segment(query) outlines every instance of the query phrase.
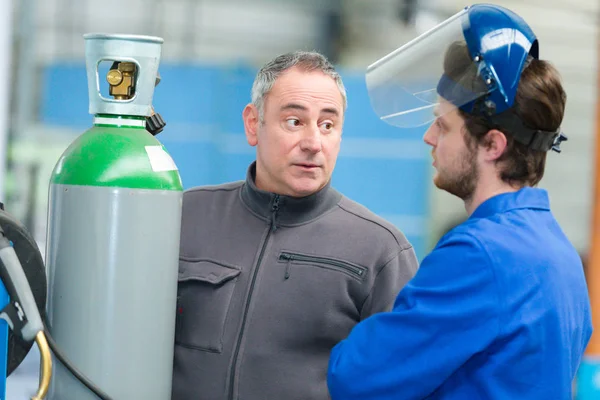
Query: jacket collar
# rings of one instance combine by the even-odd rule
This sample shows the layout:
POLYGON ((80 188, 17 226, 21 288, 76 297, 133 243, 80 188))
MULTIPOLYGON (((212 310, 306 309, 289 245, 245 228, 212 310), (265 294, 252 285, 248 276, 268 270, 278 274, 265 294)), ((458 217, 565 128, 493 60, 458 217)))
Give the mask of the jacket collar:
POLYGON ((289 225, 305 223, 318 217, 330 210, 339 202, 342 197, 341 193, 330 186, 330 182, 319 191, 311 195, 301 198, 282 195, 264 191, 257 188, 255 184, 256 165, 254 161, 248 169, 245 183, 242 187, 241 192, 242 201, 256 214, 269 221, 274 221, 276 225, 289 225))
POLYGON ((485 218, 495 214, 517 209, 531 209, 550 210, 549 198, 546 190, 532 187, 525 187, 515 192, 503 193, 492 197, 483 202, 472 214, 469 219, 478 218, 485 218))

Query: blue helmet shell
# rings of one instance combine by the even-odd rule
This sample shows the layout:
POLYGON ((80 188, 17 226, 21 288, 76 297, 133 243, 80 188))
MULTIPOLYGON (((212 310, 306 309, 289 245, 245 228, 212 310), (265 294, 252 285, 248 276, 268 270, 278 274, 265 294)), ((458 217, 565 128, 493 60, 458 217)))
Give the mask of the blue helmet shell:
MULTIPOLYGON (((482 4, 477 4, 466 8, 468 17, 462 20, 464 37, 472 59, 477 65, 481 76, 488 87, 488 93, 484 99, 488 115, 498 114, 513 106, 522 70, 529 55, 537 59, 539 55, 539 44, 536 36, 524 19, 510 10, 496 5, 482 4)), ((464 112, 473 113, 475 102, 471 102, 460 107, 464 112)))

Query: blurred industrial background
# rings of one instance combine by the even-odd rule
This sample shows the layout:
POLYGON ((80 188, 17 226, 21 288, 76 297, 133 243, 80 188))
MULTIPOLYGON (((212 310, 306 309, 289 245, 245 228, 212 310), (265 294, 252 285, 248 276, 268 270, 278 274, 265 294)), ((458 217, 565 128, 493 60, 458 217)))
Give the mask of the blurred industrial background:
MULTIPOLYGON (((340 157, 333 178, 333 186, 397 225, 409 237, 421 259, 447 229, 467 217, 460 201, 432 187, 429 151, 421 140, 424 129, 400 130, 380 122, 370 108, 364 80, 366 66, 468 5, 462 0, 4 0, 0 22, 0 197, 8 211, 27 224, 44 252, 49 175, 64 148, 93 123, 88 111, 83 34, 90 32, 144 34, 165 38, 160 69, 162 81, 155 91, 154 106, 168 124, 159 136, 179 167, 185 188, 245 178, 246 167, 254 156, 254 149, 246 145, 241 117, 243 106, 249 101, 251 84, 259 66, 278 54, 298 49, 317 50, 328 56, 341 71, 348 91, 348 108, 340 157)), ((569 100, 563 129, 569 139, 561 154, 549 153, 546 174, 540 186, 549 191, 553 212, 584 259, 589 250, 594 172, 594 139, 597 133, 598 29, 600 22, 599 0, 504 0, 488 2, 505 6, 525 17, 539 37, 541 58, 552 61, 561 72, 569 100)), ((34 349, 20 368, 8 380, 8 399, 21 399, 32 394, 37 382, 37 353, 34 349)))

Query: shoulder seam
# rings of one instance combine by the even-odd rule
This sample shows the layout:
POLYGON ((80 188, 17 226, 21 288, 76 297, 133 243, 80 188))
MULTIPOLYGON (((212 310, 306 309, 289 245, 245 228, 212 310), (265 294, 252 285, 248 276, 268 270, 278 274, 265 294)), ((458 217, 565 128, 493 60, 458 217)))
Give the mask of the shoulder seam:
MULTIPOLYGON (((346 208, 342 205, 342 201, 340 201, 337 205, 343 210, 348 213, 353 215, 364 220, 372 223, 379 226, 389 232, 392 236, 396 242, 397 246, 401 246, 396 234, 387 227, 378 222, 361 215, 358 214, 346 208)), ((401 251, 403 251, 412 247, 409 242, 408 244, 407 242, 407 246, 408 247, 404 248, 401 247, 401 251)))
POLYGON ((216 186, 210 187, 196 187, 186 190, 186 193, 203 192, 207 192, 228 191, 233 191, 239 189, 242 185, 244 183, 241 183, 231 187, 220 187, 216 186))

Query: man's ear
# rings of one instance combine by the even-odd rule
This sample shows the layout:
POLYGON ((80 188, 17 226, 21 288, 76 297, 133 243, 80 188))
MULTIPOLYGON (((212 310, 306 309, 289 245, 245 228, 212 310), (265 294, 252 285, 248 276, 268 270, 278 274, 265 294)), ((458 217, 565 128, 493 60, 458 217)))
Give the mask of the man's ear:
POLYGON ((491 129, 486 135, 486 137, 482 144, 484 156, 485 161, 494 161, 501 157, 505 150, 507 146, 507 140, 506 135, 502 132, 496 129, 491 129))
POLYGON ((248 104, 243 111, 243 119, 246 137, 247 141, 250 146, 256 146, 258 143, 258 135, 257 137, 258 130, 258 126, 260 122, 259 114, 257 108, 252 104, 248 104))

